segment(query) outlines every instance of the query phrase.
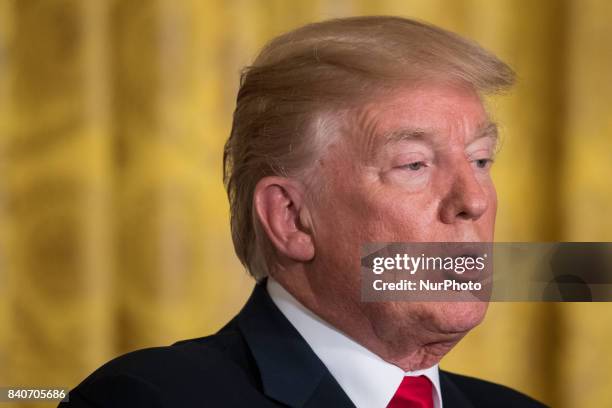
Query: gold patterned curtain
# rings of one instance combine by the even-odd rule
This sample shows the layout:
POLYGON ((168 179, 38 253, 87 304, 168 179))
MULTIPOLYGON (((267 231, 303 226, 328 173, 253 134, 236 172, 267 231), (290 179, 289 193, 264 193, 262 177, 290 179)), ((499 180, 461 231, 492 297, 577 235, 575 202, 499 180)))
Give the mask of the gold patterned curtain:
MULTIPOLYGON (((500 201, 497 234, 498 241, 611 241, 612 233, 612 2, 605 0, 183 0, 0 0, 0 386, 72 386, 103 362, 126 351, 212 333, 240 309, 253 284, 234 257, 229 232, 227 204, 221 181, 221 149, 229 131, 240 66, 247 65, 264 42, 277 34, 307 22, 332 17, 366 14, 393 14, 423 19, 473 38, 513 65, 521 82, 509 96, 492 101, 494 114, 503 125, 504 145, 494 170, 500 201)), ((612 304, 557 304, 495 303, 487 317, 441 364, 445 368, 507 384, 557 407, 612 407, 612 354, 606 349, 612 339, 612 304)))

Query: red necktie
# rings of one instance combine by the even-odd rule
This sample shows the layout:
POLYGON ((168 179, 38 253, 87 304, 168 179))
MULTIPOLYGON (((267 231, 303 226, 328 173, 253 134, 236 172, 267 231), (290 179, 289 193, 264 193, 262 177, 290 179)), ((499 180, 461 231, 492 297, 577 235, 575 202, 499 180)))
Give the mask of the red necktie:
POLYGON ((404 376, 404 377, 401 383, 393 397, 387 406, 387 408, 433 408, 432 385, 431 381, 425 376, 420 376, 416 377, 412 376, 404 376))

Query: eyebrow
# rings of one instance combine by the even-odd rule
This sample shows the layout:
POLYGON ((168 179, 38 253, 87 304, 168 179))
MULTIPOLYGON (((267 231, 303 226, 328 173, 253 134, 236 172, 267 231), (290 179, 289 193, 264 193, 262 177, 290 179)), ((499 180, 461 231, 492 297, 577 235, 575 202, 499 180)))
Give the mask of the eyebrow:
MULTIPOLYGON (((435 138, 437 132, 435 130, 431 130, 419 128, 402 128, 389 132, 382 137, 383 141, 379 147, 404 141, 426 140, 435 138)), ((499 138, 497 124, 491 121, 487 121, 479 125, 473 137, 468 140, 465 144, 466 146, 481 138, 488 137, 494 139, 496 146, 499 138)))
POLYGON ((495 140, 496 144, 499 139, 498 127, 496 123, 491 121, 487 121, 480 125, 477 130, 474 137, 466 143, 466 145, 471 143, 478 139, 485 137, 489 137, 495 140))

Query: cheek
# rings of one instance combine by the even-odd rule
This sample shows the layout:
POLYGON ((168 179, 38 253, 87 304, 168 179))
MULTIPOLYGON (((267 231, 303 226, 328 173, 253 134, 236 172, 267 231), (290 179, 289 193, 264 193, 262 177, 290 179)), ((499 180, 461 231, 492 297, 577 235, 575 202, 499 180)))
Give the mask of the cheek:
POLYGON ((335 254, 339 255, 346 252, 352 252, 357 244, 353 241, 360 241, 364 228, 364 220, 368 215, 368 208, 364 204, 363 199, 357 195, 355 186, 351 184, 351 180, 342 180, 336 177, 337 174, 346 174, 337 171, 326 175, 327 185, 313 200, 313 214, 315 241, 319 246, 334 249, 335 254))
POLYGON ((377 241, 399 242, 422 241, 428 241, 432 235, 432 229, 436 223, 437 217, 437 205, 435 201, 423 195, 412 195, 408 196, 403 194, 398 197, 388 193, 377 197, 371 203, 371 213, 375 215, 369 219, 378 220, 378 227, 373 229, 372 233, 376 235, 375 237, 377 241))

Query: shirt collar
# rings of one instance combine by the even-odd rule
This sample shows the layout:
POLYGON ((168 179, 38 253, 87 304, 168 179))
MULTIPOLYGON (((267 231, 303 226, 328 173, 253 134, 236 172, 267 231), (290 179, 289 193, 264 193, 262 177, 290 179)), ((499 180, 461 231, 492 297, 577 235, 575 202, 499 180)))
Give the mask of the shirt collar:
POLYGON ((334 377, 344 391, 357 407, 386 407, 398 388, 404 376, 425 376, 433 383, 433 394, 434 408, 442 408, 441 392, 438 365, 422 370, 405 372, 400 368, 384 360, 326 322, 305 307, 278 283, 269 276, 267 282, 267 290, 273 302, 291 323, 305 340, 334 377))

